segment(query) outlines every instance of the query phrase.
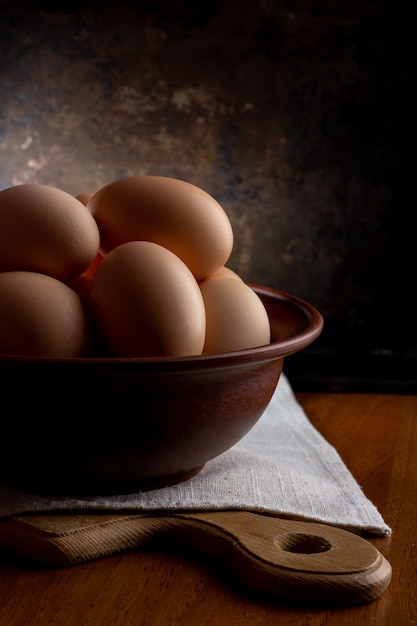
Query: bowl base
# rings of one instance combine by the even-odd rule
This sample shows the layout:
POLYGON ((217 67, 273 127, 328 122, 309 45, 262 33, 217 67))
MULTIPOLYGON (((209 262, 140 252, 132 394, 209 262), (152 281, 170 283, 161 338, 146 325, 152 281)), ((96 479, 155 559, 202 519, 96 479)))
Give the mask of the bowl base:
POLYGON ((142 479, 131 479, 127 477, 116 479, 99 478, 90 476, 56 476, 35 475, 30 476, 16 475, 10 476, 10 469, 7 478, 0 477, 0 482, 17 489, 38 494, 74 497, 89 496, 93 495, 98 496, 132 494, 169 487, 189 480, 201 472, 205 464, 181 472, 142 479))

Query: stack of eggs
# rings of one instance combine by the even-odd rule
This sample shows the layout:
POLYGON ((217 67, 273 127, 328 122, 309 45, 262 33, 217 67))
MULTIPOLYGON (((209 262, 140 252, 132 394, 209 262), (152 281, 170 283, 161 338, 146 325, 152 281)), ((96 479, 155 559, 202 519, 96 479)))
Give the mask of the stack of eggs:
POLYGON ((233 248, 233 232, 229 218, 221 206, 210 194, 187 182, 162 176, 137 176, 111 182, 92 194, 81 194, 75 197, 60 189, 47 185, 26 184, 10 187, 0 192, 0 354, 60 357, 107 356, 112 357, 177 357, 228 352, 265 345, 270 342, 270 325, 268 315, 260 298, 237 274, 226 267, 233 248))

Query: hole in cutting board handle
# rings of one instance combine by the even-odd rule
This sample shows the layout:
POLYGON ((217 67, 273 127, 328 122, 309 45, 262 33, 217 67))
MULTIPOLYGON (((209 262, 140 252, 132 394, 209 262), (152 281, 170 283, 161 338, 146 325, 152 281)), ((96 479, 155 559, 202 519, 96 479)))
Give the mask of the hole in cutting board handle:
POLYGON ((277 535, 273 540, 276 547, 287 552, 301 554, 314 554, 326 552, 332 548, 332 545, 326 538, 310 534, 300 533, 286 533, 288 534, 277 535))

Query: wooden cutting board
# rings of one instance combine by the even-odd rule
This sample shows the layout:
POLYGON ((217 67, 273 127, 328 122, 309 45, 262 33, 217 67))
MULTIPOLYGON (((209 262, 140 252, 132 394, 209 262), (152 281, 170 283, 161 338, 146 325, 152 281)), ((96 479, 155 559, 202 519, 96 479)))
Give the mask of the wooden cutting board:
POLYGON ((369 542, 356 534, 327 525, 289 520, 243 511, 204 512, 167 514, 41 514, 21 515, 0 520, 0 545, 43 566, 54 567, 69 566, 127 551, 156 546, 172 550, 185 546, 220 562, 240 583, 268 600, 284 600, 330 606, 347 606, 363 604, 375 600, 385 591, 391 581, 391 566, 382 554, 369 542))

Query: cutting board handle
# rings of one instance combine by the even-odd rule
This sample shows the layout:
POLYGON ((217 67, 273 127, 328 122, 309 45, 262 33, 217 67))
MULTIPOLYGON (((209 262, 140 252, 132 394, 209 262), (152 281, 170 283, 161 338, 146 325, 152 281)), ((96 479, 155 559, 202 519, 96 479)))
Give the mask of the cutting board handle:
POLYGON ((45 565, 54 566, 67 566, 125 551, 158 545, 171 550, 183 546, 196 550, 221 563, 241 584, 267 599, 331 606, 353 606, 373 601, 385 591, 391 581, 391 566, 382 554, 367 540, 351 532, 323 524, 289 520, 243 511, 209 511, 203 512, 159 514, 69 515, 30 515, 14 517, 0 521, 0 543, 45 565))

